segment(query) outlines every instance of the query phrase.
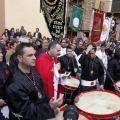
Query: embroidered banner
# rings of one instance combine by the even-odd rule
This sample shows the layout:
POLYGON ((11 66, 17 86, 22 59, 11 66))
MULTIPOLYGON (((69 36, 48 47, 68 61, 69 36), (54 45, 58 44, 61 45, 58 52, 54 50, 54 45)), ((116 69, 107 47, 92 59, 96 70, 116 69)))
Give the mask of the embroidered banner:
POLYGON ((93 22, 91 33, 91 42, 96 42, 100 41, 100 38, 102 30, 103 25, 104 13, 105 12, 94 9, 93 22))
POLYGON ((41 8, 44 14, 45 20, 47 24, 49 31, 53 39, 54 40, 58 40, 59 42, 60 38, 62 38, 64 34, 65 18, 66 4, 66 0, 42 0, 40 1, 41 3, 41 8))
POLYGON ((100 40, 101 42, 105 42, 108 41, 109 34, 110 30, 111 18, 105 18, 103 23, 103 27, 100 40))
POLYGON ((73 5, 72 10, 72 12, 70 20, 70 24, 69 24, 72 29, 76 31, 80 29, 82 21, 82 19, 84 11, 83 9, 77 6, 73 5))

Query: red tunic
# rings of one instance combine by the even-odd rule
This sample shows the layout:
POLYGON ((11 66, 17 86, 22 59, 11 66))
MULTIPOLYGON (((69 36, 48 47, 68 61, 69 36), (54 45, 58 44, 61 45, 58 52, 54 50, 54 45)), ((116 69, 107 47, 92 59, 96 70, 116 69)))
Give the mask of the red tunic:
MULTIPOLYGON (((58 59, 56 58, 51 57, 49 54, 44 53, 42 54, 38 57, 37 56, 35 68, 38 70, 43 80, 43 82, 49 97, 51 98, 54 97, 54 85, 53 87, 54 81, 54 63, 58 63, 58 59), (48 85, 49 84, 51 85, 48 85)), ((63 93, 64 90, 62 86, 61 88, 60 84, 58 87, 58 91, 63 93)))

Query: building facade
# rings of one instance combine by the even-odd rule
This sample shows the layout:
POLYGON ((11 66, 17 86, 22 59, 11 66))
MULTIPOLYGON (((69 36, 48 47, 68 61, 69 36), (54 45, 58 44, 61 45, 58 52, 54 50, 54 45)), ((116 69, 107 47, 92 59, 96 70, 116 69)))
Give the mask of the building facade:
MULTIPOLYGON (((5 28, 11 29, 12 27, 16 29, 17 28, 21 29, 19 28, 22 26, 24 26, 28 33, 29 31, 33 33, 37 27, 39 28, 41 33, 42 33, 42 36, 51 37, 51 36, 47 28, 47 26, 44 19, 42 11, 40 14, 40 0, 0 0, 0 35, 3 33, 5 28)), ((85 33, 87 34, 87 37, 89 37, 90 27, 91 24, 92 8, 101 9, 99 10, 105 11, 108 16, 110 16, 112 15, 118 18, 119 23, 120 21, 120 9, 119 4, 120 6, 120 0, 67 0, 67 8, 66 19, 66 23, 65 32, 66 36, 73 36, 82 37, 84 32, 85 33), (83 8, 84 10, 84 14, 83 18, 82 25, 79 31, 73 31, 69 26, 70 18, 73 4, 83 8)), ((120 25, 117 26, 117 30, 116 39, 119 40, 120 38, 120 25)))
MULTIPOLYGON (((92 12, 92 8, 98 9, 105 12, 108 17, 110 17, 112 14, 113 16, 118 18, 118 22, 120 22, 120 9, 119 4, 120 6, 120 0, 70 0, 68 10, 69 8, 68 13, 68 14, 72 12, 69 10, 72 10, 72 7, 75 3, 78 6, 83 8, 84 10, 84 15, 83 17, 82 26, 79 31, 75 32, 69 28, 69 24, 68 25, 67 33, 69 37, 71 35, 76 35, 78 37, 83 37, 83 33, 86 33, 87 35, 87 37, 89 37, 90 29, 91 29, 91 25, 92 21, 91 20, 92 12), (72 33, 74 34, 71 34, 72 33)), ((120 26, 118 23, 117 27, 116 32, 117 30, 116 35, 116 39, 119 40, 120 40, 120 26)), ((68 23, 69 23, 69 19, 68 18, 68 23)), ((70 15, 69 16, 70 18, 70 15)))
POLYGON ((94 0, 70 0, 68 3, 68 15, 69 13, 68 18, 67 24, 68 22, 67 32, 67 36, 72 36, 83 37, 83 33, 86 33, 88 38, 89 36, 89 34, 91 22, 92 8, 94 8, 94 0), (69 26, 71 12, 72 10, 72 6, 75 5, 76 5, 83 8, 84 9, 84 13, 82 23, 82 25, 79 31, 76 32, 72 30, 69 26))
POLYGON ((40 14, 40 0, 0 0, 0 36, 3 33, 5 28, 12 29, 10 28, 20 29, 22 25, 23 27, 24 25, 24 27, 28 33, 29 31, 33 33, 34 31, 35 33, 36 28, 37 28, 41 29, 39 30, 42 34, 42 36, 51 37, 51 35, 50 35, 48 30, 44 19, 42 11, 40 14))
POLYGON ((4 0, 0 0, 0 36, 2 34, 5 28, 5 1, 4 0))

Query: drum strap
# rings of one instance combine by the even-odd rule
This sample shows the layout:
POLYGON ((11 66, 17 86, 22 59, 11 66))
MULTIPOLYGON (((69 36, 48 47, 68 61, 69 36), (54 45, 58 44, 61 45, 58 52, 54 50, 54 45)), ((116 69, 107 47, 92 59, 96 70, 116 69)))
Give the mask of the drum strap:
POLYGON ((82 80, 81 78, 81 85, 84 86, 95 86, 97 82, 97 79, 93 81, 82 80))

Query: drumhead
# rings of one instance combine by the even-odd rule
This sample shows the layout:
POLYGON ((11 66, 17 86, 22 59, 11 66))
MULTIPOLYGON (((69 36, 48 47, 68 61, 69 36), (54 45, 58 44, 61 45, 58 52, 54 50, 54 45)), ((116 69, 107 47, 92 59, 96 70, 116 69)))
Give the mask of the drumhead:
POLYGON ((97 117, 99 118, 104 117, 102 118, 107 117, 112 117, 120 114, 120 97, 118 95, 111 91, 105 90, 106 91, 93 90, 91 91, 84 92, 78 95, 77 97, 79 97, 79 100, 76 104, 75 102, 76 107, 92 116, 93 117, 97 117))
MULTIPOLYGON (((91 120, 93 119, 84 113, 80 112, 79 111, 79 116, 78 120, 91 120)), ((63 120, 63 110, 66 110, 64 109, 61 111, 60 112, 58 115, 57 114, 55 118, 49 119, 47 120, 63 120)))
POLYGON ((70 79, 66 79, 66 81, 64 87, 65 87, 69 89, 74 89, 78 88, 78 87, 80 83, 80 81, 79 80, 72 77, 70 79))

